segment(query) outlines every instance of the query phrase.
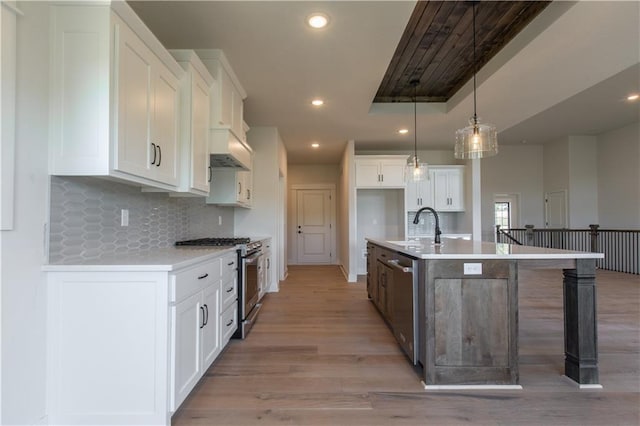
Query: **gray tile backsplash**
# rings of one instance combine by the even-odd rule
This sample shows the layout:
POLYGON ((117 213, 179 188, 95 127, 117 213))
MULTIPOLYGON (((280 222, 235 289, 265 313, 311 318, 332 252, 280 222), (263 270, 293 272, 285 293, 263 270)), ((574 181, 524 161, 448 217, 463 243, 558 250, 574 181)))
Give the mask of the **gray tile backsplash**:
POLYGON ((141 192, 140 188, 106 180, 88 177, 51 177, 51 197, 49 259, 50 263, 70 263, 107 254, 132 252, 138 250, 168 247, 178 240, 210 236, 233 236, 233 208, 207 205, 202 197, 169 197, 167 193, 141 192), (121 227, 121 209, 129 209, 129 226, 121 227), (222 216, 223 227, 218 225, 218 216, 222 216))

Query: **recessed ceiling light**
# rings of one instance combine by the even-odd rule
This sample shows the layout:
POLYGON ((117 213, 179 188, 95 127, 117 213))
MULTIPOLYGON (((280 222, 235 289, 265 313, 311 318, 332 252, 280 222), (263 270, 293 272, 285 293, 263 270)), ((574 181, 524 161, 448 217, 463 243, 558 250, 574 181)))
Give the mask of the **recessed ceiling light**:
POLYGON ((398 133, 401 134, 406 134, 410 131, 407 129, 403 129, 405 128, 398 130, 398 133))
POLYGON ((319 147, 319 143, 313 143, 310 145, 314 148, 318 148, 319 147))
POLYGON ((632 94, 627 97, 628 102, 629 101, 634 101, 639 99, 640 98, 640 94, 632 94))
POLYGON ((327 15, 323 13, 313 13, 307 17, 307 21, 308 25, 312 27, 312 28, 319 29, 325 28, 328 24, 329 20, 327 15))
POLYGON ((315 99, 310 103, 315 106, 322 106, 324 103, 325 102, 321 99, 315 99))

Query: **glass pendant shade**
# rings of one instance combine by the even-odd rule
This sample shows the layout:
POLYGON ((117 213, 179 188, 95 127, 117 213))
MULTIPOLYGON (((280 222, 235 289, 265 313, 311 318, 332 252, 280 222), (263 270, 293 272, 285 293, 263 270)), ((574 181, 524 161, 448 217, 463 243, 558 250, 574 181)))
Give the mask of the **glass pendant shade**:
POLYGON ((477 71, 476 48, 476 2, 472 2, 473 7, 472 11, 473 15, 473 100, 474 114, 469 121, 469 126, 456 130, 456 138, 454 150, 454 157, 457 159, 479 159, 492 156, 498 154, 497 131, 495 126, 488 124, 480 124, 477 115, 477 99, 476 76, 477 71))
POLYGON ((406 166, 406 175, 409 181, 417 182, 426 180, 428 175, 427 164, 419 162, 418 156, 413 156, 406 166))
POLYGON ((456 139, 454 151, 454 155, 456 159, 478 159, 493 156, 498 153, 497 132, 495 126, 488 124, 480 124, 476 118, 470 118, 470 125, 462 129, 456 130, 456 139))

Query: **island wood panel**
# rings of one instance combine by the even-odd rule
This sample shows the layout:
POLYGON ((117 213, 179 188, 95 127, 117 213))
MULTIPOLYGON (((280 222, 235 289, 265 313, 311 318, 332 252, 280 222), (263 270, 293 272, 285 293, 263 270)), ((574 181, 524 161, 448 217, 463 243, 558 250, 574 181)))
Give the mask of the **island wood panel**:
POLYGON ((508 297, 508 279, 435 279, 435 312, 434 316, 435 340, 435 362, 437 366, 508 366, 509 356, 509 332, 508 297))
POLYGON ((424 377, 426 385, 478 384, 518 384, 518 332, 517 269, 515 260, 425 260, 422 265, 425 271, 425 309, 418 318, 426 320, 424 344, 424 377), (482 264, 482 275, 464 275, 464 263, 482 264))

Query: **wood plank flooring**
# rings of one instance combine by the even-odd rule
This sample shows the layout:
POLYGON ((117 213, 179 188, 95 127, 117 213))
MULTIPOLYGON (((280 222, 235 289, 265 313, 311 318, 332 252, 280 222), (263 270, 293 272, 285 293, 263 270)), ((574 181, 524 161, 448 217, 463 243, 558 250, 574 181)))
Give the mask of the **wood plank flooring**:
POLYGON ((447 425, 640 425, 640 276, 598 270, 599 361, 602 390, 581 390, 563 378, 562 272, 550 270, 519 270, 520 328, 520 381, 523 391, 424 391, 420 383, 420 377, 402 354, 391 333, 367 297, 364 281, 348 284, 336 266, 289 266, 289 278, 282 283, 280 293, 268 294, 256 325, 245 341, 233 340, 173 418, 172 425, 447 425))

